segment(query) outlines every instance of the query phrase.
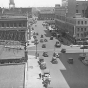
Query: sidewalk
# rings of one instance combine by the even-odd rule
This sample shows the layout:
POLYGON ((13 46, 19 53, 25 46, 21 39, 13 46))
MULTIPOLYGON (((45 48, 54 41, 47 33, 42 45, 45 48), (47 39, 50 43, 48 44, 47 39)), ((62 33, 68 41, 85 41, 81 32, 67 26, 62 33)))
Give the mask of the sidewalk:
POLYGON ((24 88, 44 88, 42 83, 42 79, 39 79, 39 73, 41 73, 41 71, 37 62, 38 60, 39 59, 35 59, 35 56, 29 55, 28 56, 28 72, 27 69, 27 64, 26 67, 26 74, 25 85, 26 87, 24 88))

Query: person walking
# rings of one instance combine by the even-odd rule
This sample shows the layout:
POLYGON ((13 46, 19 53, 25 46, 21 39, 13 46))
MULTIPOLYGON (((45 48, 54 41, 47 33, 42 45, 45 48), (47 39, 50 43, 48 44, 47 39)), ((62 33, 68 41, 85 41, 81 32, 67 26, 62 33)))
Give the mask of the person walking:
POLYGON ((39 73, 39 77, 41 80, 41 73, 39 73))

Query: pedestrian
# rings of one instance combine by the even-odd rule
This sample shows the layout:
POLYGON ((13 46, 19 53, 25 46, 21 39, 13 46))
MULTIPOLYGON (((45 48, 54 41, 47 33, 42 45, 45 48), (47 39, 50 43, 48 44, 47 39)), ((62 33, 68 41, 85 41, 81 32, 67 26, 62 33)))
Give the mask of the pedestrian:
POLYGON ((41 80, 41 73, 39 73, 39 77, 41 80))

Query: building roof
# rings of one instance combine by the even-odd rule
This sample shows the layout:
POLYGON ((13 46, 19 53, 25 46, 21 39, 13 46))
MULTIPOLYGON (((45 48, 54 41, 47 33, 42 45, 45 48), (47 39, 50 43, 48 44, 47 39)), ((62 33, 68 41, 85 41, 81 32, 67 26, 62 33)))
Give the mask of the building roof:
POLYGON ((27 16, 14 16, 2 15, 4 16, 0 16, 0 20, 4 21, 5 20, 27 20, 27 16))
POLYGON ((23 88, 23 84, 24 72, 24 65, 9 65, 7 66, 0 66, 0 81, 1 79, 0 83, 0 87, 3 88, 23 88))

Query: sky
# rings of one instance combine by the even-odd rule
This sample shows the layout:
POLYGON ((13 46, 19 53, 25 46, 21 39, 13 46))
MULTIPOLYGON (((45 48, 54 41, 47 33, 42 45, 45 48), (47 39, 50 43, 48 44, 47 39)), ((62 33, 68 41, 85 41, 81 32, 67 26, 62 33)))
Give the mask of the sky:
MULTIPOLYGON (((47 6, 52 7, 50 6, 54 7, 56 3, 57 4, 61 4, 60 5, 62 4, 62 0, 14 0, 16 8, 17 7, 46 7, 47 6)), ((0 7, 9 7, 9 0, 0 0, 0 7)), ((85 1, 83 0, 76 0, 79 1, 85 1)))
MULTIPOLYGON (((54 7, 56 3, 57 4, 61 4, 62 0, 14 0, 16 8, 17 7, 38 7, 45 6, 43 7, 47 6, 51 6, 54 7)), ((0 7, 9 7, 9 0, 0 0, 0 7)))

